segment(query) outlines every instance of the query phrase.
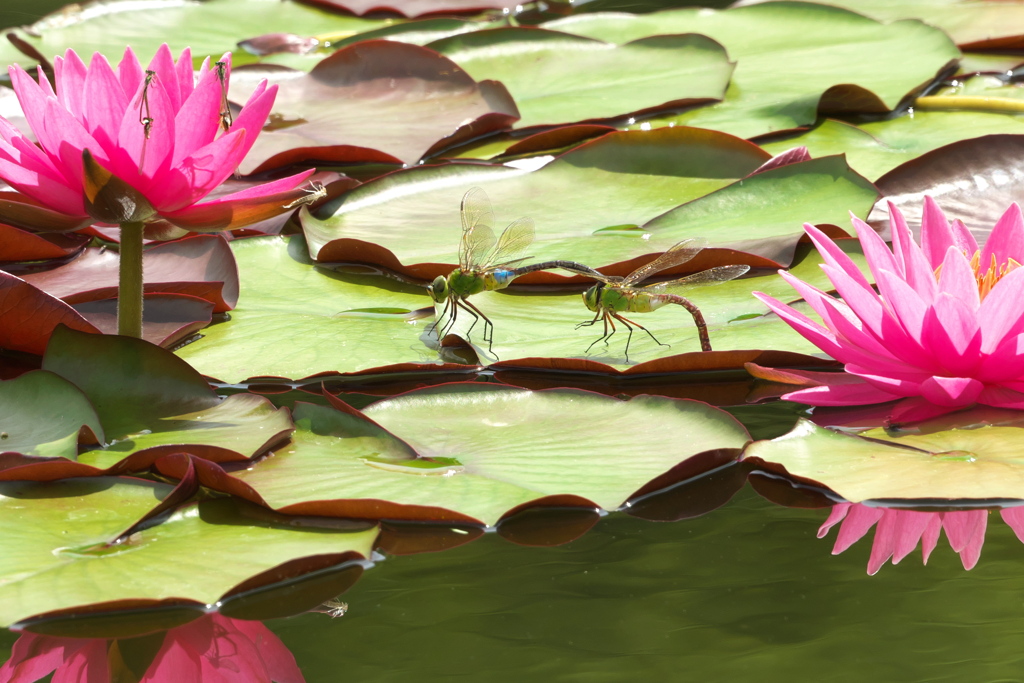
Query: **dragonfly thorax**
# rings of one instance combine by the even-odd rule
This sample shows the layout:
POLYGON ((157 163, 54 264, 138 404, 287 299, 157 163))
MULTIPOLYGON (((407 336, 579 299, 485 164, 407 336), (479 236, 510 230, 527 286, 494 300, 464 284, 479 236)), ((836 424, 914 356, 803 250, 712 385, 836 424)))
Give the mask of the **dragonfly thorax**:
POLYGON ((450 273, 447 279, 447 284, 451 294, 459 298, 465 298, 479 293, 487 289, 486 274, 472 270, 465 270, 458 268, 450 273))

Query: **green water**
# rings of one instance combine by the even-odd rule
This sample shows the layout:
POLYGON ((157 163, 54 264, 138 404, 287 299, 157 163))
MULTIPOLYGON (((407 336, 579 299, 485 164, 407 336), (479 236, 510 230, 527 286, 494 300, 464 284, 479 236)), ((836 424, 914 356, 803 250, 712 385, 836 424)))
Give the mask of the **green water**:
POLYGON ((459 548, 440 553, 386 559, 371 570, 344 596, 350 611, 338 619, 317 613, 268 623, 295 655, 309 681, 435 681, 458 680, 515 681, 748 680, 779 681, 1024 681, 1024 579, 1020 571, 1024 549, 997 515, 992 515, 979 566, 968 573, 943 538, 925 567, 917 551, 895 567, 888 564, 874 577, 866 575, 869 538, 837 557, 830 554, 834 536, 819 541, 814 534, 827 511, 787 509, 768 503, 747 488, 725 507, 694 520, 655 524, 619 514, 608 516, 584 537, 558 548, 520 548, 492 534, 459 548))

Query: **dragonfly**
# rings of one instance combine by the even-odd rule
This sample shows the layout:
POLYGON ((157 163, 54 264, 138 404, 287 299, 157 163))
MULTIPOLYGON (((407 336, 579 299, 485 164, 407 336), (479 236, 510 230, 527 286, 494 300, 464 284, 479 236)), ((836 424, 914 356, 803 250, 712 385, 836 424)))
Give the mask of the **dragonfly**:
POLYGON ((589 275, 600 282, 583 292, 583 300, 588 309, 595 313, 594 319, 577 324, 576 328, 595 325, 599 320, 604 322, 604 333, 587 348, 588 352, 596 344, 604 340, 606 345, 616 331, 615 320, 621 322, 628 330, 625 354, 628 363, 628 352, 634 327, 641 329, 661 346, 670 346, 661 342, 646 328, 621 314, 625 312, 640 313, 653 311, 667 304, 678 304, 690 313, 697 328, 702 351, 712 351, 705 320, 698 306, 681 294, 687 287, 700 284, 716 284, 728 281, 745 274, 750 268, 746 265, 728 265, 715 267, 678 279, 642 286, 638 284, 660 272, 687 262, 707 246, 707 239, 691 238, 679 242, 653 261, 624 277, 607 276, 599 273, 589 275))
POLYGON ((458 266, 449 275, 436 277, 427 289, 433 301, 444 306, 441 315, 428 330, 437 331, 440 324, 445 321, 438 335, 441 340, 454 325, 460 309, 475 318, 467 331, 467 337, 479 320, 484 320, 484 340, 493 354, 493 322, 467 298, 481 292, 504 289, 515 279, 527 273, 558 268, 593 277, 602 275, 585 265, 570 261, 554 260, 526 265, 520 265, 531 258, 518 256, 533 243, 535 235, 534 220, 524 217, 513 222, 496 238, 493 228, 494 216, 490 201, 482 188, 471 188, 464 196, 461 203, 462 236, 460 244, 458 266))

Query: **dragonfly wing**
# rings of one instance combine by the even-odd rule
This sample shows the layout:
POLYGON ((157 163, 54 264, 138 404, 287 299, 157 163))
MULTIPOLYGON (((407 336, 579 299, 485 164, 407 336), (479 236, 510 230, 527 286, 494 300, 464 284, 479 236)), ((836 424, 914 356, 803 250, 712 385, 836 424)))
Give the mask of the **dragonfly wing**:
POLYGON ((478 265, 483 261, 485 256, 494 246, 496 239, 492 228, 494 217, 490 201, 485 192, 481 188, 475 187, 467 191, 463 198, 461 206, 461 214, 463 230, 460 246, 459 265, 464 271, 478 265))
POLYGON ((689 261, 708 245, 706 238, 690 238, 679 242, 674 245, 663 254, 650 263, 635 270, 622 280, 623 285, 628 286, 638 283, 657 273, 689 261))
POLYGON ((696 285, 704 285, 717 284, 735 279, 749 271, 750 265, 727 265, 712 268, 678 279, 651 285, 641 288, 644 291, 656 294, 672 294, 679 290, 696 285))
POLYGON ((535 234, 533 218, 524 217, 513 222, 503 231, 494 249, 488 256, 486 260, 482 265, 486 267, 494 264, 518 260, 517 256, 533 243, 535 234))

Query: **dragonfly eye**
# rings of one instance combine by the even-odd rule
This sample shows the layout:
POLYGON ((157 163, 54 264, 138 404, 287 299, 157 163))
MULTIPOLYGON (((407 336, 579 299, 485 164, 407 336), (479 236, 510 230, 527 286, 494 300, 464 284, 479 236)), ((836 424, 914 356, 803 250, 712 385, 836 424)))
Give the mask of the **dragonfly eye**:
POLYGON ((595 312, 599 309, 600 295, 601 285, 595 285, 586 290, 583 294, 583 301, 588 309, 595 312))
POLYGON ((448 286, 447 279, 443 276, 438 276, 433 280, 432 284, 427 287, 428 292, 435 303, 442 303, 446 301, 448 297, 448 286))

